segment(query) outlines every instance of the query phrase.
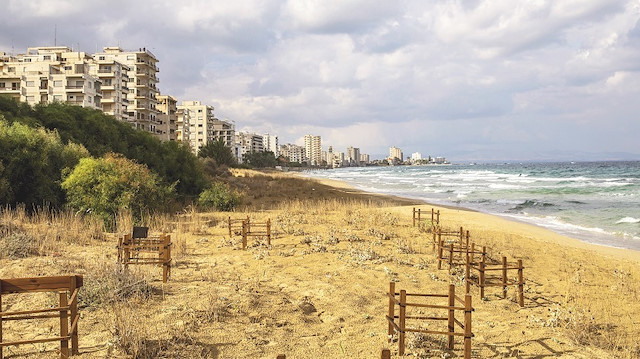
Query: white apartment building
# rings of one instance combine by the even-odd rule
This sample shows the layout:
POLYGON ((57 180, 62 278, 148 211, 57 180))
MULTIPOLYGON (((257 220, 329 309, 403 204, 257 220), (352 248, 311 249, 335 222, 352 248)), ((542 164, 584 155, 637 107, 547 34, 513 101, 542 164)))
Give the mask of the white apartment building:
POLYGON ((239 147, 239 151, 237 157, 239 162, 242 163, 244 155, 248 153, 257 152, 264 152, 263 136, 257 134, 245 132, 235 132, 235 145, 239 147))
POLYGON ((322 164, 321 138, 322 137, 313 135, 305 135, 304 137, 305 149, 307 158, 306 161, 309 165, 313 166, 317 166, 322 164))
POLYGON ((273 152, 276 158, 280 155, 279 150, 279 145, 278 136, 276 135, 264 134, 263 137, 264 150, 273 152))
POLYGON ((110 115, 121 121, 125 121, 129 122, 130 119, 128 110, 129 102, 128 98, 129 90, 128 85, 130 81, 128 75, 129 67, 114 60, 101 60, 97 61, 94 59, 91 67, 91 74, 101 79, 102 101, 102 111, 106 114, 110 115))
POLYGON ((411 161, 417 161, 422 160, 422 156, 420 152, 415 152, 411 154, 411 161))
POLYGON ((182 108, 177 108, 176 115, 176 141, 182 142, 186 143, 190 145, 190 120, 189 111, 186 111, 182 108))
POLYGON ((347 161, 349 162, 348 166, 359 166, 360 164, 360 148, 348 147, 347 152, 347 161))
POLYGON ((221 120, 214 118, 212 130, 213 140, 215 141, 219 139, 222 139, 226 146, 233 149, 235 144, 235 124, 228 120, 221 120))
POLYGON ((162 141, 176 141, 177 121, 177 99, 168 95, 157 95, 158 104, 158 108, 160 112, 158 130, 162 133, 158 135, 162 141))
POLYGON ((73 52, 69 47, 36 47, 28 49, 26 54, 21 54, 14 57, 3 54, 0 58, 0 94, 6 94, 20 101, 31 105, 51 103, 55 101, 97 109, 101 109, 101 80, 92 74, 93 59, 84 52, 73 52))
POLYGON ((280 154, 289 160, 289 162, 304 163, 306 156, 305 151, 305 147, 292 144, 280 145, 280 154))
POLYGON ((129 102, 127 109, 129 120, 135 128, 147 131, 159 137, 162 137, 162 130, 158 128, 160 124, 157 96, 159 92, 157 88, 158 79, 157 74, 159 70, 156 65, 158 61, 154 54, 144 48, 139 49, 136 51, 126 51, 118 47, 105 47, 102 52, 92 55, 97 62, 106 61, 115 61, 128 67, 128 80, 127 87, 129 91, 127 98, 129 102))
POLYGON ((360 154, 360 160, 361 164, 368 164, 370 162, 370 158, 369 154, 360 154))
POLYGON ((335 168, 343 167, 346 163, 346 158, 344 153, 340 152, 334 152, 333 155, 332 167, 335 168))
POLYGON ((215 118, 213 112, 214 108, 211 106, 205 105, 198 101, 183 101, 180 105, 177 106, 178 110, 182 110, 183 118, 188 118, 188 122, 182 121, 183 126, 187 126, 182 132, 185 141, 188 141, 193 151, 197 156, 200 147, 204 146, 209 142, 213 141, 213 128, 215 118))
POLYGON ((401 149, 394 146, 392 146, 391 148, 390 146, 389 156, 389 160, 393 160, 396 159, 400 161, 401 163, 403 160, 403 154, 401 149))

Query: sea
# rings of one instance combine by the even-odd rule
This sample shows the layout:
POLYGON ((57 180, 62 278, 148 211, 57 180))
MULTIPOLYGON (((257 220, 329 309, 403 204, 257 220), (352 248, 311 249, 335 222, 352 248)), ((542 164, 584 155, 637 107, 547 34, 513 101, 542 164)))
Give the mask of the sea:
POLYGON ((423 200, 430 203, 466 208, 540 226, 586 242, 607 246, 640 250, 640 161, 627 162, 589 162, 466 164, 375 167, 351 167, 326 170, 312 170, 304 173, 310 177, 340 180, 365 191, 423 200))

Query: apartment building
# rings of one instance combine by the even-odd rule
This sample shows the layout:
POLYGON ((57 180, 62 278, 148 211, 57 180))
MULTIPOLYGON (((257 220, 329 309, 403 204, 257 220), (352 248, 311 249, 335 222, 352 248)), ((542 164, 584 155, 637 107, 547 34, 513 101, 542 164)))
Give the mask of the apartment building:
POLYGON ((158 108, 160 112, 158 129, 161 133, 159 136, 162 141, 175 141, 177 136, 176 132, 177 128, 177 99, 168 95, 157 95, 158 104, 158 108))
POLYGON ((129 120, 135 128, 147 131, 159 137, 163 136, 162 131, 159 127, 160 123, 157 96, 159 92, 157 86, 158 81, 157 74, 159 70, 157 66, 158 61, 154 54, 145 48, 138 49, 137 51, 126 51, 118 47, 105 47, 102 52, 93 55, 97 62, 106 61, 115 61, 128 67, 127 77, 128 76, 127 87, 129 91, 127 95, 128 104, 127 109, 129 120))
POLYGON ((181 118, 176 121, 181 125, 180 135, 184 138, 184 142, 188 141, 194 153, 198 154, 199 148, 210 142, 222 139, 226 146, 233 149, 235 141, 235 125, 231 122, 217 119, 214 115, 214 107, 203 104, 199 101, 182 101, 181 105, 177 106, 181 118))
POLYGON ((390 146, 389 156, 389 160, 397 160, 401 162, 403 161, 403 154, 401 149, 394 146, 392 146, 391 148, 390 146))
POLYGON ((3 54, 0 58, 0 94, 6 94, 20 101, 31 105, 40 104, 45 104, 57 101, 90 108, 101 109, 101 100, 102 96, 100 79, 92 74, 93 59, 89 55, 83 52, 73 52, 69 47, 35 47, 27 49, 27 53, 14 56, 3 54))
POLYGON ((351 166, 359 166, 360 164, 360 148, 348 147, 347 152, 347 157, 348 165, 351 166))
POLYGON ((189 132, 190 124, 190 120, 189 111, 186 111, 182 108, 178 107, 176 113, 176 141, 182 142, 189 143, 190 135, 190 130, 189 132))
POLYGON ((235 144, 241 146, 242 152, 243 154, 255 152, 265 152, 263 137, 264 136, 253 133, 243 132, 235 132, 235 144))
POLYGON ((129 122, 130 118, 128 110, 129 104, 128 95, 130 90, 128 86, 130 79, 128 76, 130 69, 129 67, 114 60, 97 60, 93 59, 94 63, 90 68, 92 74, 101 80, 102 100, 101 98, 102 111, 106 114, 110 115, 121 121, 129 122))
POLYGON ((306 151, 304 146, 300 146, 293 144, 288 144, 284 145, 281 145, 279 150, 281 155, 289 160, 289 162, 302 163, 305 161, 306 157, 305 151, 306 151))
POLYGON ((361 152, 360 157, 360 163, 363 164, 368 164, 370 161, 370 155, 368 154, 362 154, 361 152))
POLYGON ((309 165, 313 166, 317 166, 322 164, 321 138, 322 137, 313 135, 305 135, 304 139, 306 155, 307 156, 306 161, 309 165))
POLYGON ((265 134, 263 137, 264 150, 273 152, 276 158, 280 155, 279 151, 279 147, 278 136, 276 135, 265 134))

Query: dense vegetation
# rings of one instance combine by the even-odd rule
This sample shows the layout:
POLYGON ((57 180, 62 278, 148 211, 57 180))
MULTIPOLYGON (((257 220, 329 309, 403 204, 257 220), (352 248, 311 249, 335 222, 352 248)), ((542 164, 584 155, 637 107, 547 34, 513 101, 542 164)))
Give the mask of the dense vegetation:
MULTIPOLYGON (((101 111, 58 103, 31 106, 0 95, 0 113, 4 118, 5 124, 21 123, 33 128, 42 128, 57 132, 62 144, 66 145, 70 143, 81 144, 92 157, 101 157, 110 152, 119 153, 126 157, 146 166, 159 176, 164 185, 174 185, 178 199, 196 200, 207 183, 201 164, 188 147, 174 141, 162 142, 147 132, 135 130, 128 124, 117 120, 101 111)), ((19 157, 14 161, 28 161, 19 157)), ((41 203, 29 201, 25 204, 41 203)))

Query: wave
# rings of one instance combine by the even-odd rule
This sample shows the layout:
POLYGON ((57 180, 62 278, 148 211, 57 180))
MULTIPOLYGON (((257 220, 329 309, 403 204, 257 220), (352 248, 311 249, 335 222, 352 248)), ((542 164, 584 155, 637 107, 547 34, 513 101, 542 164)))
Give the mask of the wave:
POLYGON ((616 224, 629 223, 640 223, 640 219, 631 217, 625 217, 615 222, 616 224))

